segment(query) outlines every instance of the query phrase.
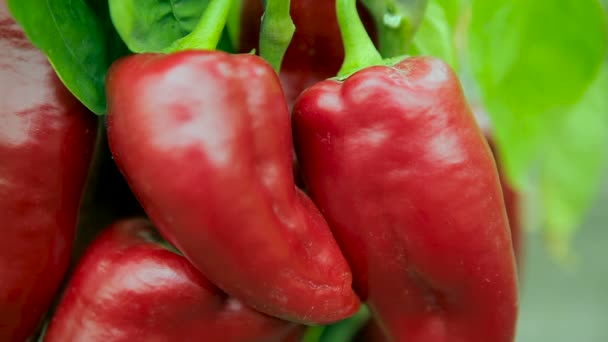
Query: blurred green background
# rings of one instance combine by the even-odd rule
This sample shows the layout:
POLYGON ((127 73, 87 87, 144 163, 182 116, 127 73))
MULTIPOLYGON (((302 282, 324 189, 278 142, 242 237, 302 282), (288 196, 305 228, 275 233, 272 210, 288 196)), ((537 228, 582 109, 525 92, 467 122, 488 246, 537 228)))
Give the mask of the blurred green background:
POLYGON ((521 309, 518 328, 517 342, 560 341, 601 342, 608 341, 608 229, 608 175, 607 173, 599 197, 595 202, 572 242, 572 247, 576 256, 575 263, 571 265, 558 265, 546 252, 539 233, 528 234, 521 290, 521 309))
MULTIPOLYGON (((558 265, 546 252, 541 235, 537 232, 528 233, 526 246, 525 267, 521 281, 521 308, 516 342, 556 341, 608 342, 608 194, 608 170, 604 168, 602 184, 598 196, 589 210, 572 242, 575 258, 573 265, 558 265)), ((608 0, 603 0, 604 10, 608 10, 608 0)), ((604 95, 608 99, 608 89, 605 89, 604 95)))

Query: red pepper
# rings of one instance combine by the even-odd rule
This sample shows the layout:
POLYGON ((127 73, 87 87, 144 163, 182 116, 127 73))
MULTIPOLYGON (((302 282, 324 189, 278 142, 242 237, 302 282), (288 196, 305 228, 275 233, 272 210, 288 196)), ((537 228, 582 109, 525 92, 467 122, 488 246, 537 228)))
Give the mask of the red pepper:
POLYGON ((368 304, 382 327, 392 340, 414 342, 513 341, 518 308, 517 277, 507 218, 496 167, 489 148, 467 104, 457 77, 445 63, 430 57, 409 58, 391 66, 369 66, 358 64, 360 55, 377 64, 381 61, 370 40, 364 40, 360 48, 353 41, 364 34, 363 24, 353 22, 354 0, 338 0, 338 17, 349 47, 340 75, 347 74, 346 80, 334 79, 318 83, 301 94, 294 108, 293 123, 296 150, 308 190, 328 221, 353 270, 355 289, 368 304))
POLYGON ((513 341, 517 312, 517 279, 507 220, 496 168, 490 151, 466 103, 457 78, 446 64, 436 59, 422 57, 406 59, 393 67, 371 67, 356 73, 343 82, 330 80, 319 83, 302 94, 294 109, 294 130, 297 153, 310 194, 325 215, 353 269, 356 289, 363 299, 368 301, 386 331, 395 341, 513 341))
POLYGON ((211 51, 185 51, 166 55, 146 54, 131 56, 116 63, 110 70, 107 82, 109 112, 108 127, 110 146, 117 164, 154 224, 200 271, 225 292, 264 313, 299 322, 322 323, 336 321, 355 313, 360 303, 351 287, 351 272, 324 219, 307 196, 295 187, 292 172, 292 144, 288 110, 278 79, 271 67, 259 57, 251 55, 234 55, 211 51))
MULTIPOLYGON (((500 181, 509 222, 511 236, 516 262, 518 266, 518 273, 521 277, 521 269, 523 262, 522 230, 520 212, 520 194, 516 191, 508 180, 499 162, 498 152, 493 141, 491 134, 482 127, 483 131, 497 164, 498 173, 500 181)), ((361 331, 357 335, 356 341, 381 342, 386 341, 386 337, 375 320, 370 320, 361 331)))
POLYGON ((59 287, 68 266, 75 232, 78 209, 89 167, 96 134, 96 118, 81 105, 63 86, 52 69, 43 53, 31 45, 20 28, 9 15, 5 2, 0 0, 0 74, 2 98, 0 108, 0 218, 1 225, 0 252, 0 341, 23 341, 35 331, 59 287))
POLYGON ((142 219, 131 219, 117 222, 104 231, 88 249, 75 270, 47 330, 45 341, 101 341, 105 342, 132 341, 281 341, 299 328, 295 324, 283 321, 261 314, 245 306, 237 300, 228 297, 214 286, 183 257, 165 248, 157 238, 150 224, 142 219))

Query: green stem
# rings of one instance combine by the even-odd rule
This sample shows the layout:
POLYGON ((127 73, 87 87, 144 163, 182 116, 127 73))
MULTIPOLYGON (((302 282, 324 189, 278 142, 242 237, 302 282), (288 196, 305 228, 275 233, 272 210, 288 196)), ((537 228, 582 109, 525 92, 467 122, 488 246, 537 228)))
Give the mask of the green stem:
POLYGON ((230 8, 229 15, 227 20, 226 29, 231 42, 232 48, 237 48, 240 46, 241 26, 241 18, 242 4, 242 0, 232 0, 232 4, 230 8))
POLYGON ((223 29, 226 24, 230 10, 232 0, 211 0, 208 7, 206 8, 194 30, 184 37, 174 42, 165 52, 169 53, 186 50, 215 50, 222 35, 223 29))
POLYGON ((353 341, 357 334, 365 325, 370 319, 370 311, 364 304, 359 311, 355 315, 334 324, 324 329, 318 341, 319 342, 346 342, 353 341))
POLYGON ((356 0, 337 0, 336 3, 337 16, 344 45, 345 55, 344 61, 338 75, 339 77, 343 77, 369 66, 382 64, 382 58, 380 54, 376 49, 371 39, 367 33, 358 13, 356 5, 356 0))
POLYGON ((412 39, 421 23, 427 6, 427 0, 362 0, 363 4, 373 16, 378 36, 378 41, 379 49, 383 57, 388 58, 403 55, 407 53, 412 39))
POLYGON ((259 46, 260 50, 260 56, 270 63, 277 73, 280 71, 281 64, 286 51, 292 39, 295 30, 295 26, 290 15, 290 0, 267 0, 265 4, 266 8, 263 16, 261 25, 259 46))

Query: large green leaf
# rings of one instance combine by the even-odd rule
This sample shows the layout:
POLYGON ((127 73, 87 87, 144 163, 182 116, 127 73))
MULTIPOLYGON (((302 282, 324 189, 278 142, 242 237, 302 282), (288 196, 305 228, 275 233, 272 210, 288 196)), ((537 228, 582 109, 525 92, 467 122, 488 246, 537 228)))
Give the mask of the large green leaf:
POLYGON ((564 0, 557 3, 552 0, 504 0, 490 1, 478 0, 473 3, 470 33, 469 63, 479 84, 482 97, 494 124, 498 144, 509 176, 516 185, 523 186, 532 161, 540 155, 543 142, 543 132, 551 122, 563 120, 564 108, 577 102, 597 74, 606 52, 606 19, 600 4, 597 0, 564 0))
POLYGON ((564 114, 564 119, 553 124, 547 139, 540 165, 540 196, 546 234, 552 253, 560 258, 567 257, 570 239, 596 195, 605 171, 608 146, 608 66, 605 65, 600 75, 588 90, 580 102, 564 114))
MULTIPOLYGON (((177 40, 185 36, 193 30, 211 0, 109 0, 110 12, 114 25, 122 38, 131 51, 139 53, 148 52, 160 52, 177 40)), ((222 50, 232 50, 230 37, 225 30, 218 48, 222 50)))
POLYGON ((107 47, 107 31, 102 24, 100 19, 83 0, 66 0, 60 1, 38 0, 9 0, 8 4, 13 15, 22 27, 31 41, 46 54, 58 75, 69 90, 92 111, 98 114, 104 114, 106 105, 104 86, 105 76, 109 65, 107 47))

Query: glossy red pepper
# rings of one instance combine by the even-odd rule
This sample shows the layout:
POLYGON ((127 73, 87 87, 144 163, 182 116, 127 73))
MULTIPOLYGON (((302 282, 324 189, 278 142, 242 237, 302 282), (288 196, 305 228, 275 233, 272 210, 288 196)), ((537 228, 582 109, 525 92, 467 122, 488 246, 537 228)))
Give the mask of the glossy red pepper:
POLYGON ((456 76, 445 63, 430 57, 408 58, 391 67, 372 66, 355 73, 343 81, 329 80, 316 84, 301 95, 294 108, 293 123, 296 149, 308 190, 330 224, 353 270, 355 287, 362 299, 367 301, 382 327, 392 340, 414 342, 513 341, 518 308, 517 277, 507 218, 496 167, 489 148, 467 104, 456 76))
POLYGON ((350 270, 324 219, 307 196, 295 187, 292 172, 292 143, 288 109, 277 76, 269 65, 257 56, 208 51, 187 51, 167 55, 147 54, 131 56, 118 62, 111 68, 107 81, 109 111, 108 128, 110 146, 117 164, 155 225, 200 271, 225 292, 264 313, 298 322, 321 323, 336 321, 355 313, 360 303, 353 290, 350 270))
POLYGON ((5 1, 0 1, 0 129, 0 221, 2 226, 0 236, 0 341, 23 341, 35 331, 58 289, 68 266, 75 232, 78 210, 89 167, 96 134, 96 118, 81 105, 64 87, 56 76, 43 53, 31 45, 20 28, 9 15, 5 1))
MULTIPOLYGON (((523 263, 522 226, 520 208, 521 195, 515 189, 508 180, 499 162, 499 156, 491 134, 482 127, 483 131, 497 164, 498 173, 504 198, 507 215, 509 222, 511 236, 516 262, 518 266, 518 273, 521 278, 522 274, 521 269, 523 263)), ((375 320, 370 320, 357 335, 356 342, 382 342, 387 340, 383 332, 375 320)))
POLYGON ((214 286, 183 257, 163 247, 148 221, 141 219, 130 219, 117 222, 102 232, 85 253, 74 272, 47 330, 45 342, 90 341, 116 342, 121 341, 265 341, 281 341, 298 329, 296 324, 279 320, 254 311, 233 298, 228 297, 214 286))

